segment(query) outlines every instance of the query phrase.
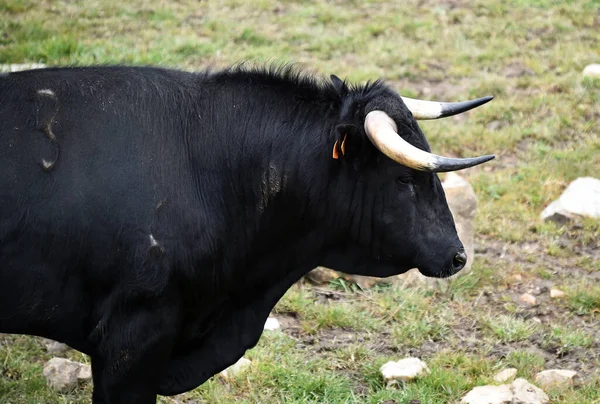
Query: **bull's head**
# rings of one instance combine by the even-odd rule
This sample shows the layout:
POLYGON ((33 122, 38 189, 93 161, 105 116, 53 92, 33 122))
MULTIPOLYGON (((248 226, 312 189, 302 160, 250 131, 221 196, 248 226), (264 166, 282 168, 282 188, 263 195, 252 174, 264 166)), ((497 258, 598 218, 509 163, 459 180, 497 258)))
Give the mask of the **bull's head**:
POLYGON ((467 258, 464 248, 457 235, 453 219, 447 204, 442 186, 436 173, 460 170, 486 162, 495 157, 490 155, 472 158, 451 158, 433 154, 416 120, 441 118, 464 112, 490 101, 492 96, 464 102, 446 103, 418 100, 400 96, 385 86, 374 85, 370 90, 362 90, 360 96, 353 94, 339 78, 332 76, 333 83, 340 95, 349 100, 343 106, 333 156, 339 159, 344 178, 350 178, 354 200, 348 204, 351 224, 345 255, 353 257, 354 263, 341 263, 343 254, 335 254, 338 265, 343 271, 368 275, 387 276, 416 267, 426 276, 445 277, 455 274, 465 266, 467 258))

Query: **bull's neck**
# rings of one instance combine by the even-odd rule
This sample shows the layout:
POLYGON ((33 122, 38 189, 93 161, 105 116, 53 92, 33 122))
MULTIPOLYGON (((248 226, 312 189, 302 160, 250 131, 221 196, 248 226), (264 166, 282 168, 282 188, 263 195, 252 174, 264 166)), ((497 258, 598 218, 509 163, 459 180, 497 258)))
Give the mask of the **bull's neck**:
MULTIPOLYGON (((237 217, 239 236, 245 240, 246 249, 240 252, 245 263, 254 263, 268 272, 270 265, 310 266, 316 263, 325 246, 328 231, 325 218, 327 210, 327 186, 329 182, 331 152, 328 148, 330 128, 325 121, 315 124, 314 120, 303 128, 292 124, 286 129, 287 117, 282 117, 281 125, 277 125, 284 132, 268 135, 269 143, 262 140, 258 146, 244 156, 244 163, 238 165, 237 178, 245 179, 237 184, 237 192, 244 196, 246 207, 243 218, 237 217)), ((245 144, 254 144, 248 138, 245 144)))

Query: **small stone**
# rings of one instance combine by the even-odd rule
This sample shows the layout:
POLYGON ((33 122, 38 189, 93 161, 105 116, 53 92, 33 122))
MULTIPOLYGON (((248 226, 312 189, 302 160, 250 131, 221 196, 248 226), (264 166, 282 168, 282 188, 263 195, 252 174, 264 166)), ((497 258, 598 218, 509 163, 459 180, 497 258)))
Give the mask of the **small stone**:
POLYGON ((536 374, 535 379, 536 383, 543 388, 563 387, 572 385, 576 376, 577 376, 577 372, 571 370, 552 369, 546 370, 536 374))
POLYGON ((226 369, 220 372, 220 375, 226 379, 234 377, 243 371, 250 366, 251 362, 249 359, 242 357, 237 362, 230 366, 226 369))
POLYGON ((517 368, 508 368, 499 372, 495 375, 493 379, 494 381, 499 383, 503 383, 512 379, 516 376, 517 372, 517 368))
POLYGON ((588 277, 587 275, 587 279, 596 280, 600 280, 600 271, 598 271, 591 273, 588 277))
POLYGON ((53 358, 45 364, 43 370, 43 374, 51 388, 59 392, 65 392, 75 387, 78 383, 92 379, 91 368, 87 365, 62 358, 53 358))
POLYGON ((273 317, 269 317, 266 321, 264 326, 264 330, 267 330, 272 331, 277 330, 280 328, 280 324, 278 320, 277 319, 273 317))
POLYGON ((412 357, 400 360, 396 362, 390 361, 381 366, 380 371, 382 374, 385 381, 388 382, 395 380, 404 381, 409 381, 428 373, 429 373, 429 369, 426 364, 426 363, 417 358, 412 357))
POLYGON ((565 292, 562 291, 558 289, 554 289, 554 288, 550 290, 550 297, 553 298, 561 298, 565 296, 566 295, 565 292))
POLYGON ((335 271, 331 269, 324 267, 320 266, 315 268, 304 276, 310 281, 317 284, 325 284, 339 277, 339 274, 335 271))
POLYGON ((536 288, 536 289, 540 291, 540 293, 546 293, 552 288, 553 284, 553 282, 552 281, 544 280, 542 282, 541 280, 536 288))
POLYGON ((522 279, 522 275, 518 274, 514 274, 512 277, 513 280, 517 282, 521 282, 523 278, 522 279))
POLYGON ((344 279, 357 284, 360 288, 364 290, 369 289, 380 283, 384 282, 384 279, 375 277, 358 275, 340 274, 344 279))
POLYGON ((502 128, 504 126, 505 126, 503 121, 497 120, 493 120, 487 124, 487 129, 490 131, 495 131, 502 128))
POLYGON ((583 76, 592 77, 600 77, 600 64, 590 64, 585 67, 583 71, 583 76))
POLYGON ((520 301, 531 306, 533 306, 537 304, 537 302, 536 298, 532 295, 528 293, 523 293, 519 298, 520 301))

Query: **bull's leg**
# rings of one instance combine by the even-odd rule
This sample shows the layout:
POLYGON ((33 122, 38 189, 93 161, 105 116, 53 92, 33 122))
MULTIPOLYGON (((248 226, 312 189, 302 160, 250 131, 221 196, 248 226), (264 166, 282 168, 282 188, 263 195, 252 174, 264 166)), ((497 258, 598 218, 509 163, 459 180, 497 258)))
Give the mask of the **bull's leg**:
POLYGON ((92 404, 106 404, 105 396, 103 388, 102 379, 102 375, 104 367, 103 362, 101 358, 97 356, 91 358, 92 366, 93 389, 92 400, 92 404))
POLYGON ((155 303, 149 303, 146 309, 138 309, 135 314, 119 315, 114 315, 109 319, 109 324, 102 333, 96 354, 92 356, 92 365, 94 385, 93 402, 107 404, 123 403, 138 404, 155 403, 159 379, 169 359, 173 344, 176 321, 173 311, 166 308, 158 308, 155 303))

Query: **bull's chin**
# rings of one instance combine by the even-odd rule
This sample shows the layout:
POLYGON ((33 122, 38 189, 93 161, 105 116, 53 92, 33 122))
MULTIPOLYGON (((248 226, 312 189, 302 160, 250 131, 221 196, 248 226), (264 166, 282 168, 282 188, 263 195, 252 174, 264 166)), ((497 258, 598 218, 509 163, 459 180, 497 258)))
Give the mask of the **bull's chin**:
POLYGON ((456 270, 449 268, 443 268, 440 270, 439 268, 433 269, 422 267, 417 267, 418 271, 423 275, 427 277, 434 278, 447 278, 452 276, 461 271, 460 269, 456 270))
POLYGON ((330 253, 322 265, 341 272, 354 275, 370 276, 383 278, 402 274, 414 267, 411 265, 400 265, 394 262, 386 262, 379 260, 373 260, 357 254, 355 255, 345 253, 330 253))

